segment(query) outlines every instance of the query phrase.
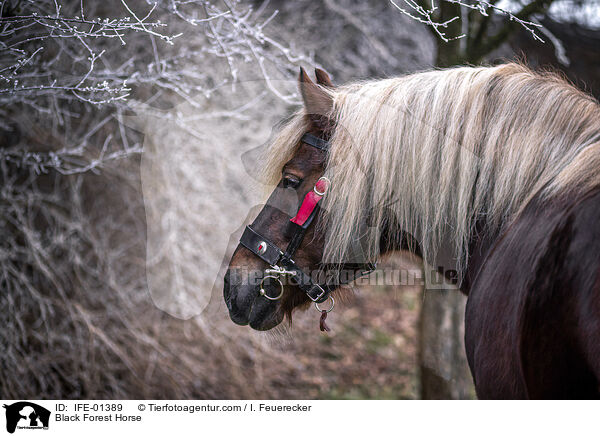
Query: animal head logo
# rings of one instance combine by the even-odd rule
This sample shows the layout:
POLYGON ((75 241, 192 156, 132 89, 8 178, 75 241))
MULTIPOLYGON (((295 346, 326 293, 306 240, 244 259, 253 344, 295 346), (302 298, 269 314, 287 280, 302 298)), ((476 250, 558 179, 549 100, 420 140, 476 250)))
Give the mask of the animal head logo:
POLYGON ((34 429, 47 429, 49 424, 50 411, 34 403, 24 401, 2 406, 6 409, 6 428, 9 433, 14 433, 17 428, 34 429))

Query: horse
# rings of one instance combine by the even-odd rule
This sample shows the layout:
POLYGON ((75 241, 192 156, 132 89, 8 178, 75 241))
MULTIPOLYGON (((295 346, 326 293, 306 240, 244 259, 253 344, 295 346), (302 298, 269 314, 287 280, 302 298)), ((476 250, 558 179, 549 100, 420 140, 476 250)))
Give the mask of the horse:
MULTIPOLYGON (((316 83, 300 68, 299 85, 303 105, 275 136, 259 171, 275 187, 264 208, 244 231, 224 277, 224 299, 233 323, 267 331, 289 318, 295 309, 314 303, 321 314, 321 329, 326 330, 325 315, 334 305, 333 294, 360 274, 369 273, 378 259, 389 253, 409 249, 422 257, 425 265, 456 271, 458 289, 467 296, 465 345, 478 398, 585 398, 598 396, 600 375, 600 292, 599 223, 600 157, 600 104, 553 72, 535 72, 520 64, 510 63, 491 67, 457 67, 335 86, 326 72, 316 69, 316 83)), ((437 288, 426 282, 426 291, 437 288)))

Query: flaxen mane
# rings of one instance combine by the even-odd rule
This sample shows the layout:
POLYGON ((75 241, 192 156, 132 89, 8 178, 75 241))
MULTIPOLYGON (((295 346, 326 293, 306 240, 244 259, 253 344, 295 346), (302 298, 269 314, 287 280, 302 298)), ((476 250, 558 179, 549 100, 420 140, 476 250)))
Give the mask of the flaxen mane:
MULTIPOLYGON (((468 258, 468 245, 475 221, 484 222, 488 229, 495 232, 512 219, 535 193, 541 192, 548 198, 561 194, 579 192, 600 185, 600 107, 596 101, 555 75, 535 73, 521 65, 508 64, 495 67, 467 67, 430 71, 396 78, 355 83, 328 90, 335 102, 330 117, 336 121, 326 173, 333 183, 324 203, 326 211, 321 222, 327 230, 324 262, 339 263, 344 261, 353 242, 364 237, 367 219, 372 230, 365 241, 369 258, 376 258, 379 251, 379 229, 392 220, 416 237, 427 260, 433 259, 444 235, 455 243, 454 251, 459 266, 465 266, 468 258)), ((282 166, 295 152, 294 146, 308 127, 307 117, 300 111, 281 132, 270 149, 267 171, 272 181, 279 179, 282 166)))

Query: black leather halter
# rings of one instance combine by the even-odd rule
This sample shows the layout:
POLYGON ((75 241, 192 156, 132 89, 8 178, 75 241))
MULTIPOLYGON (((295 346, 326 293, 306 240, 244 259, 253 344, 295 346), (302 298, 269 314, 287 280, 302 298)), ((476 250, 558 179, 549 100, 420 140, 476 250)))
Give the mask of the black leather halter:
MULTIPOLYGON (((355 279, 361 275, 367 274, 375 269, 375 264, 343 264, 344 269, 350 268, 354 271, 358 269, 363 271, 356 272, 350 280, 342 281, 340 277, 333 283, 320 284, 313 281, 312 277, 304 272, 294 261, 293 257, 303 240, 308 229, 318 212, 319 208, 318 202, 310 215, 301 225, 290 222, 293 227, 292 237, 285 250, 281 250, 278 246, 249 226, 245 228, 239 243, 270 265, 270 269, 265 270, 267 277, 274 277, 280 282, 277 275, 289 275, 292 281, 315 303, 323 303, 329 296, 330 292, 339 286, 355 279)), ((301 139, 302 142, 321 150, 327 151, 329 146, 328 142, 306 132, 301 139)), ((266 297, 273 300, 280 298, 281 294, 277 297, 266 297)), ((266 295, 263 290, 260 295, 266 295)), ((303 200, 300 204, 299 209, 302 205, 303 200)))

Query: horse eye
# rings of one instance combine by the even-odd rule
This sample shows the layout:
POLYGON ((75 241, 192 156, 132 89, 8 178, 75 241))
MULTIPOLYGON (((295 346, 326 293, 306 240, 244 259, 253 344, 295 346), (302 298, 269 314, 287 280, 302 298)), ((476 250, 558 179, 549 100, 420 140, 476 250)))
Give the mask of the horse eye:
POLYGON ((290 188, 295 189, 301 184, 302 180, 292 176, 287 176, 283 178, 283 187, 286 188, 290 188))

